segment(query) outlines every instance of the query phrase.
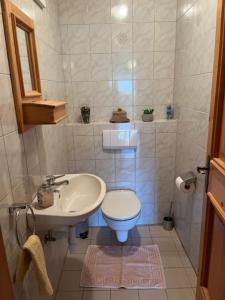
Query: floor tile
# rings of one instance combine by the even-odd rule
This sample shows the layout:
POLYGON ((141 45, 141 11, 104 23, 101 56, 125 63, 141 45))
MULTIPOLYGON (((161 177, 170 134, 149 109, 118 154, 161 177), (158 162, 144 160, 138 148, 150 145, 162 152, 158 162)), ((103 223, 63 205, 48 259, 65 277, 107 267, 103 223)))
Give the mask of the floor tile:
POLYGON ((122 289, 120 290, 111 290, 111 300, 139 300, 139 297, 138 290, 130 290, 122 289))
POLYGON ((164 270, 166 279, 166 282, 167 288, 182 288, 191 287, 191 284, 189 280, 186 272, 184 268, 169 268, 164 270))
POLYGON ((87 239, 78 239, 80 238, 76 239, 75 244, 75 253, 73 254, 82 253, 86 253, 86 251, 88 247, 88 246, 91 242, 91 240, 87 239))
POLYGON ((182 261, 179 255, 175 252, 161 252, 161 256, 164 268, 176 268, 183 267, 182 261))
POLYGON ((85 256, 84 252, 83 254, 78 253, 76 254, 68 254, 66 258, 64 263, 63 270, 75 270, 77 271, 82 270, 84 257, 85 256))
POLYGON ((174 239, 179 239, 178 235, 176 231, 176 229, 174 229, 171 231, 170 232, 171 237, 176 238, 174 239))
POLYGON ((140 300, 167 300, 167 298, 165 290, 139 290, 139 294, 140 300))
POLYGON ((153 244, 153 240, 149 237, 141 237, 137 238, 139 237, 134 238, 136 237, 132 238, 132 243, 134 246, 138 246, 151 245, 153 244))
POLYGON ((193 300, 195 299, 194 294, 192 289, 188 288, 184 289, 167 289, 167 294, 168 300, 193 300))
POLYGON ((107 239, 103 237, 97 237, 96 239, 92 239, 91 241, 91 245, 99 245, 103 246, 103 245, 107 246, 111 246, 112 244, 112 239, 107 239))
POLYGON ((158 238, 153 238, 153 242, 159 246, 160 251, 171 252, 177 252, 177 249, 175 244, 173 240, 169 237, 156 237, 158 238))
POLYGON ((83 300, 110 300, 110 290, 106 291, 99 291, 94 290, 90 291, 84 291, 83 298, 83 300))
POLYGON ((162 226, 160 225, 152 225, 148 228, 150 228, 150 233, 152 237, 167 237, 171 235, 171 231, 164 230, 162 226))
POLYGON ((181 242, 178 237, 174 237, 172 238, 178 252, 183 252, 184 250, 184 248, 181 242))
POLYGON ((100 237, 103 238, 110 239, 112 234, 112 230, 110 228, 106 227, 92 227, 90 231, 91 237, 91 239, 96 239, 100 237))
POLYGON ((192 267, 191 263, 188 257, 184 251, 180 252, 179 251, 179 256, 182 262, 182 266, 185 267, 192 267))
POLYGON ((143 226, 137 226, 133 229, 131 230, 131 234, 133 238, 138 237, 136 236, 141 237, 150 237, 150 233, 149 226, 147 225, 143 226))
POLYGON ((81 288, 80 287, 80 276, 81 272, 79 271, 63 271, 62 274, 59 285, 59 291, 79 291, 83 289, 81 288))
POLYGON ((56 297, 56 300, 82 300, 83 296, 83 292, 59 292, 56 297))
POLYGON ((196 287, 197 283, 197 277, 195 271, 194 272, 193 268, 185 268, 185 270, 187 274, 189 281, 191 285, 191 287, 196 287))

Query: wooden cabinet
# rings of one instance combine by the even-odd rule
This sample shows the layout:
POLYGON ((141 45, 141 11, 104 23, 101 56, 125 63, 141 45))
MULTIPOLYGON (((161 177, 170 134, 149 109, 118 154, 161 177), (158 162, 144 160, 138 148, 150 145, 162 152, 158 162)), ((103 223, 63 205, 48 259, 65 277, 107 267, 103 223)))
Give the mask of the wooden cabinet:
POLYGON ((65 118, 65 102, 61 101, 51 100, 47 100, 49 101, 29 101, 23 102, 23 119, 25 124, 55 124, 65 118))

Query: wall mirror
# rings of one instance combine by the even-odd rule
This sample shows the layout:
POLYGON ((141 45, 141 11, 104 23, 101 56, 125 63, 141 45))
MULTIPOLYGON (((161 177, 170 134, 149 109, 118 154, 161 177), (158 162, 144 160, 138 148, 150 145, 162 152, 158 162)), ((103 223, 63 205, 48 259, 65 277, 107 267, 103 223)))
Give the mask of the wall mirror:
POLYGON ((32 81, 31 70, 32 66, 33 65, 29 63, 30 58, 28 49, 29 45, 27 42, 27 40, 26 31, 24 31, 19 27, 16 28, 18 43, 19 57, 20 59, 19 60, 21 67, 22 78, 21 79, 23 82, 24 96, 27 93, 31 92, 35 87, 32 81))
POLYGON ((7 35, 6 39, 7 39, 9 59, 10 65, 12 65, 11 71, 11 75, 15 78, 16 82, 16 88, 20 94, 21 100, 30 100, 31 97, 34 100, 39 100, 41 97, 41 87, 36 46, 35 37, 34 24, 33 20, 24 13, 12 3, 5 0, 3 1, 6 12, 6 16, 4 19, 4 24, 6 31, 7 35))
POLYGON ((16 111, 18 127, 19 132, 23 132, 32 126, 38 124, 55 124, 62 120, 65 116, 65 102, 56 100, 43 100, 41 92, 41 85, 38 62, 35 37, 34 23, 32 19, 10 1, 8 0, 0 0, 1 2, 4 27, 6 42, 9 63, 13 92, 14 100, 16 111))

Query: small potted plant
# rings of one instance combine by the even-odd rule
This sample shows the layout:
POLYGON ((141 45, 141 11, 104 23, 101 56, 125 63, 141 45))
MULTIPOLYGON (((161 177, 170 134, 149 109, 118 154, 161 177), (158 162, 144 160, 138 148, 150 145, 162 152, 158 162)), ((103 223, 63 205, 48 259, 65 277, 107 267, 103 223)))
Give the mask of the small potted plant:
POLYGON ((148 109, 144 109, 142 117, 142 120, 145 122, 152 122, 153 120, 153 115, 154 109, 152 109, 146 108, 148 109))

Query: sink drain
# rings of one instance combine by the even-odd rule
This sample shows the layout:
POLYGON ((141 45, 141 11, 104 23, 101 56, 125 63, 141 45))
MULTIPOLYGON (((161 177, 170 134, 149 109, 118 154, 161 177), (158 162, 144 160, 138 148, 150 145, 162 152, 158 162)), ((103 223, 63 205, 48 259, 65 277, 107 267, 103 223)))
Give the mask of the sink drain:
POLYGON ((69 213, 75 213, 77 211, 73 210, 70 210, 69 213))

